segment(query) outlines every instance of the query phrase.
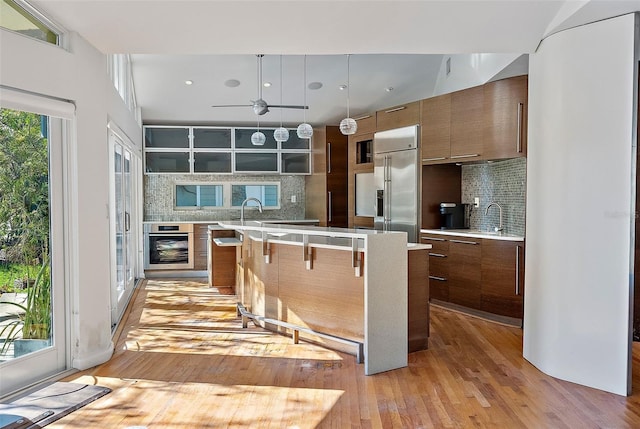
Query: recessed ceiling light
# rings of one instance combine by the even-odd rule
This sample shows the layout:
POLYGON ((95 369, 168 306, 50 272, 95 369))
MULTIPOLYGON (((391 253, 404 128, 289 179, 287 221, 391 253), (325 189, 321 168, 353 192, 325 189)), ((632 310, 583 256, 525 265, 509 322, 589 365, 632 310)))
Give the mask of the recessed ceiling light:
POLYGON ((394 88, 392 87, 386 87, 385 90, 386 92, 390 92, 394 90, 394 88))
POLYGON ((308 88, 311 90, 316 90, 322 88, 323 84, 320 82, 312 82, 308 84, 308 88))
POLYGON ((339 88, 342 92, 343 91, 347 89, 347 85, 342 84, 342 85, 339 86, 339 88))
POLYGON ((187 85, 192 85, 193 83, 193 81, 191 80, 186 80, 185 83, 187 85))
POLYGON ((271 82, 267 82, 269 81, 265 82, 264 81, 263 86, 266 88, 271 87, 272 83, 271 85, 271 82))
POLYGON ((230 79, 224 82, 224 84, 225 86, 230 87, 236 87, 240 85, 240 81, 235 79, 230 79))

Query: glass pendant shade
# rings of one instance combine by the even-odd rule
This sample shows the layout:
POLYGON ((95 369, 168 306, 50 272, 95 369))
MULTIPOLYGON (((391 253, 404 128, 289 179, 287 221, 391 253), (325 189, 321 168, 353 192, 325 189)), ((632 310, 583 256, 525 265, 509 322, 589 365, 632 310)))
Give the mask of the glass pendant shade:
POLYGON ((274 130, 274 139, 278 142, 286 142, 289 138, 289 132, 286 128, 280 127, 274 130))
POLYGON ((297 136, 300 138, 305 138, 309 139, 312 137, 313 133, 313 129, 311 125, 307 123, 301 123, 297 128, 297 136))
POLYGON ((344 119, 340 122, 340 123, 339 127, 342 134, 345 135, 354 135, 357 130, 357 122, 353 119, 349 117, 344 119))
POLYGON ((257 131, 252 134, 251 139, 251 143, 256 146, 262 146, 264 145, 266 141, 266 136, 262 133, 263 132, 257 131))

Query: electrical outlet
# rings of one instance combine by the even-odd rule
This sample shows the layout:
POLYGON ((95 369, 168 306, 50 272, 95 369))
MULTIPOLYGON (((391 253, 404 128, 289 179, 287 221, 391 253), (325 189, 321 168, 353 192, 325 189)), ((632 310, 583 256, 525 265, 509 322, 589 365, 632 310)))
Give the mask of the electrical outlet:
POLYGON ((479 197, 475 197, 474 200, 474 204, 473 204, 475 208, 478 208, 480 204, 480 200, 479 197))
POLYGON ((291 203, 296 203, 297 201, 297 196, 295 195, 291 195, 291 203))

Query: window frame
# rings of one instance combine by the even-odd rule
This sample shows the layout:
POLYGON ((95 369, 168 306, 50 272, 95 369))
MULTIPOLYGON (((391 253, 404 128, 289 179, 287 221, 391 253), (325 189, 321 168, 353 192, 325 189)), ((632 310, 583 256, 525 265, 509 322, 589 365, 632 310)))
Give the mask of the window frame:
POLYGON ((227 182, 215 181, 184 181, 180 180, 173 183, 172 190, 172 198, 174 210, 186 210, 190 211, 207 210, 239 210, 240 206, 234 206, 232 199, 232 186, 276 186, 277 198, 277 204, 268 206, 263 204, 263 210, 280 210, 282 207, 282 185, 281 181, 231 181, 227 182), (181 206, 177 205, 177 186, 222 186, 223 202, 223 206, 205 206, 201 205, 189 206, 181 206))

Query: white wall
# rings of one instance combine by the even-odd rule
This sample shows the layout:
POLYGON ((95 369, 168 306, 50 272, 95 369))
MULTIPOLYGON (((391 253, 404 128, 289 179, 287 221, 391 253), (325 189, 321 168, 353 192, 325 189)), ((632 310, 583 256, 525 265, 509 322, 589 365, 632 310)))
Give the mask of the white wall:
POLYGON ((72 100, 76 105, 76 119, 69 151, 71 182, 65 208, 71 220, 72 229, 66 235, 72 249, 68 265, 71 269, 68 274, 71 304, 69 311, 71 328, 72 366, 83 369, 108 360, 114 347, 111 341, 109 224, 108 215, 109 187, 107 123, 111 117, 139 148, 142 143, 141 130, 134 118, 119 98, 107 75, 106 57, 76 34, 69 34, 69 51, 0 29, 0 84, 45 95, 72 100))
POLYGON ((623 395, 628 391, 630 324, 630 263, 632 227, 635 140, 634 15, 626 15, 558 33, 544 40, 537 53, 530 56, 529 95, 529 132, 527 193, 524 357, 545 373, 566 380, 623 395))
MULTIPOLYGON (((497 74, 514 62, 521 54, 486 53, 482 54, 467 54, 445 55, 443 58, 434 88, 433 96, 444 94, 476 86, 482 85, 493 78, 497 74), (449 58, 451 67, 449 76, 446 72, 446 63, 449 58)), ((526 74, 527 70, 522 70, 522 74, 526 74)))

